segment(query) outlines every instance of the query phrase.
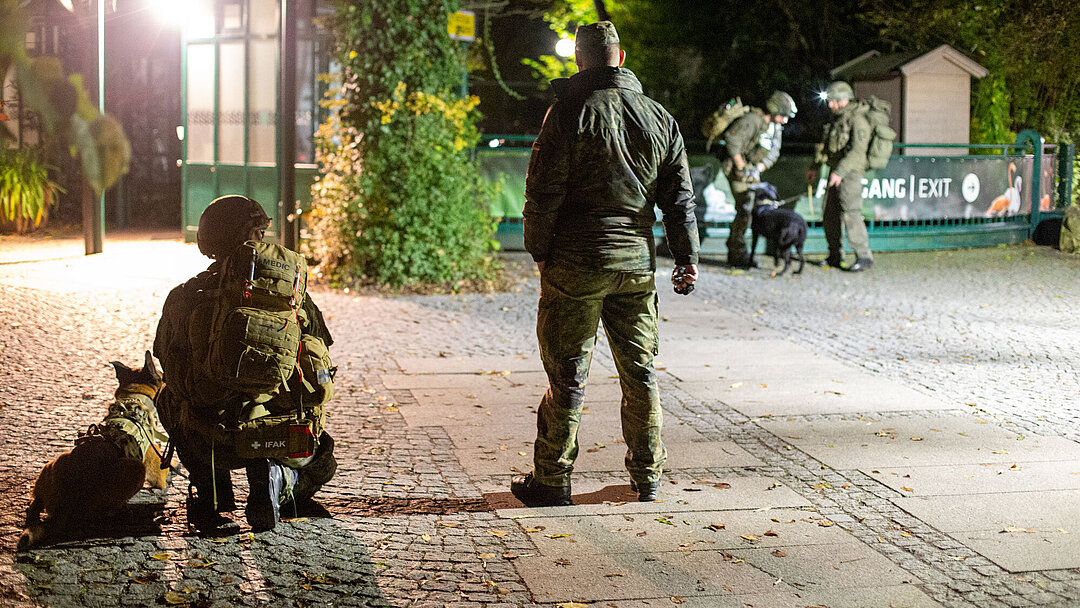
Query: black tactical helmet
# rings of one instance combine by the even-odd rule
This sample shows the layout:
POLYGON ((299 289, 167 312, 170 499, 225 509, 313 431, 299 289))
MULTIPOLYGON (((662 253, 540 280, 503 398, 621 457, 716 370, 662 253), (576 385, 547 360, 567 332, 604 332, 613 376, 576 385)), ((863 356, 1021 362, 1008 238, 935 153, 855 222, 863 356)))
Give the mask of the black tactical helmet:
POLYGON ((238 195, 226 195, 216 199, 205 209, 200 218, 197 235, 197 241, 200 252, 213 259, 226 256, 238 246, 250 238, 255 230, 268 228, 271 221, 259 203, 249 198, 238 195))
POLYGON ((797 108, 794 99, 784 91, 774 91, 766 103, 766 108, 771 115, 778 116, 785 116, 792 119, 797 114, 797 108))

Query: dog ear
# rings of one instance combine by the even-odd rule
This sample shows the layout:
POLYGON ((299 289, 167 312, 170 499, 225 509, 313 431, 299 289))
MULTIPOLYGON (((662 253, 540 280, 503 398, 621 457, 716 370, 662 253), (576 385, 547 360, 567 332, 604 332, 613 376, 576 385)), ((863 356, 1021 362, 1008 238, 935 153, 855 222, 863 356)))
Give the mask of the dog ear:
POLYGON ((131 378, 136 372, 124 364, 117 361, 112 361, 111 364, 115 371, 116 377, 121 386, 130 382, 131 378))
POLYGON ((158 381, 162 380, 163 376, 156 366, 151 351, 145 351, 145 356, 143 369, 144 373, 149 373, 151 378, 158 381))

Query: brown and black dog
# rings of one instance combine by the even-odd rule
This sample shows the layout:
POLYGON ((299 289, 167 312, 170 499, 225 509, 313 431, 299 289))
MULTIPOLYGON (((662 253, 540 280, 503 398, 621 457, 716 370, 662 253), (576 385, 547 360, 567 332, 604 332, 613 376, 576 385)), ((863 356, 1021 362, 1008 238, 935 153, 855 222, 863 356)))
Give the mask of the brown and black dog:
POLYGON ((143 367, 135 370, 119 362, 112 362, 119 385, 105 419, 80 435, 71 451, 60 455, 44 467, 34 486, 32 502, 27 510, 26 529, 18 540, 17 551, 24 551, 71 532, 71 525, 80 520, 101 519, 118 513, 147 481, 154 488, 166 488, 168 469, 161 466, 160 441, 166 437, 159 431, 154 399, 164 383, 148 350, 143 367), (43 512, 48 516, 41 520, 43 512))

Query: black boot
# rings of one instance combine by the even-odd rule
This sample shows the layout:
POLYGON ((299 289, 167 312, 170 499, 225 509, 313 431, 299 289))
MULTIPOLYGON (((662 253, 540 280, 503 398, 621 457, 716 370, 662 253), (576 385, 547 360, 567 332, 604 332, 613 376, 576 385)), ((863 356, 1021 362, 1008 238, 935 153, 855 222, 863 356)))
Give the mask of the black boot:
POLYGON ((534 474, 530 472, 524 476, 514 477, 511 484, 511 493, 528 507, 559 506, 568 506, 573 504, 571 496, 571 485, 559 487, 542 484, 536 481, 534 474))
POLYGON ((212 495, 201 496, 198 489, 190 485, 186 504, 186 512, 188 524, 198 535, 209 536, 222 536, 234 534, 239 532, 239 526, 236 522, 220 513, 214 508, 212 495))
POLYGON ((296 471, 265 459, 260 459, 247 466, 246 471, 249 484, 249 492, 245 514, 248 523, 254 531, 272 530, 280 518, 280 503, 282 494, 286 487, 295 484, 296 471), (287 481, 287 476, 292 478, 287 481))
POLYGON ((656 500, 660 483, 659 481, 640 483, 640 484, 632 480, 631 483, 631 490, 638 493, 638 498, 639 502, 652 502, 656 500))

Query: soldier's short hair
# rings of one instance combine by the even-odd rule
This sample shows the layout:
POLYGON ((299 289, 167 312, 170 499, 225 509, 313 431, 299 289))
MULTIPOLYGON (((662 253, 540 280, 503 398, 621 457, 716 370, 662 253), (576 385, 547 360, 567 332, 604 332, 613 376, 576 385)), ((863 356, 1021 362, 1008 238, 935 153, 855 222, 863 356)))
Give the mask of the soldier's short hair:
POLYGON ((577 28, 575 39, 575 53, 578 63, 584 66, 592 67, 606 65, 617 65, 619 60, 620 42, 617 31, 613 23, 609 21, 600 21, 600 22, 582 25, 577 28))

